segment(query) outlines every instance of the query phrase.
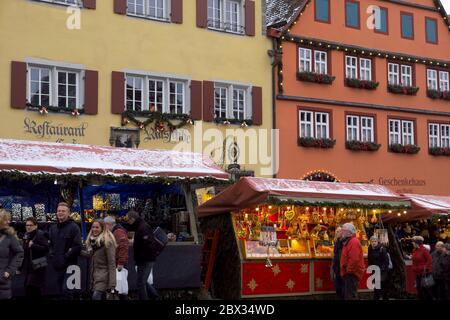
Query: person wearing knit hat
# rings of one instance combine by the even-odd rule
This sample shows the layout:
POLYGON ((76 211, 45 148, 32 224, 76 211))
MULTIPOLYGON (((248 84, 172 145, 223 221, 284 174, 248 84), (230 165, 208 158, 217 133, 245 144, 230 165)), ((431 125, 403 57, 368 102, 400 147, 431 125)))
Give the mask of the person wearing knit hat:
POLYGON ((418 294, 418 298, 421 300, 432 300, 433 296, 430 288, 422 287, 422 277, 431 273, 432 271, 432 259, 431 255, 424 245, 424 238, 420 236, 414 236, 413 241, 414 249, 412 255, 412 269, 416 276, 416 286, 418 294))
POLYGON ((358 300, 358 289, 359 283, 365 270, 364 258, 361 244, 359 240, 356 236, 356 227, 351 223, 345 223, 342 227, 342 235, 344 244, 341 255, 340 268, 341 275, 344 281, 344 300, 358 300))

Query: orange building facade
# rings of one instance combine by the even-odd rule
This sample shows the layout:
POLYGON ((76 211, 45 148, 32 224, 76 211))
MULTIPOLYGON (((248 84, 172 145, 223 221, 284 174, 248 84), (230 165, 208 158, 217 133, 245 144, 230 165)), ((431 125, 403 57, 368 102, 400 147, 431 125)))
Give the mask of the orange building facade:
POLYGON ((279 147, 278 178, 306 179, 348 182, 360 182, 381 184, 397 192, 442 195, 450 195, 450 93, 449 84, 450 62, 450 24, 439 0, 299 0, 293 9, 294 13, 288 17, 277 17, 267 29, 274 42, 275 94, 275 124, 279 132, 279 147))

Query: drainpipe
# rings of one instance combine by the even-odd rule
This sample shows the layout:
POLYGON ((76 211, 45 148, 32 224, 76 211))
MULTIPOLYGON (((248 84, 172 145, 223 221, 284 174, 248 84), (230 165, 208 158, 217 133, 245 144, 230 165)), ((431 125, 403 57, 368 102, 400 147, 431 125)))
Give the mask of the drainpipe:
MULTIPOLYGON (((277 65, 273 65, 272 68, 272 129, 276 131, 276 83, 275 79, 276 73, 276 69, 277 65)), ((272 163, 274 170, 277 166, 276 165, 276 152, 275 154, 276 146, 276 137, 273 130, 272 139, 272 163)), ((277 40, 273 36, 272 40, 273 50, 274 54, 277 50, 277 40)), ((277 172, 273 172, 273 178, 277 178, 277 172)))

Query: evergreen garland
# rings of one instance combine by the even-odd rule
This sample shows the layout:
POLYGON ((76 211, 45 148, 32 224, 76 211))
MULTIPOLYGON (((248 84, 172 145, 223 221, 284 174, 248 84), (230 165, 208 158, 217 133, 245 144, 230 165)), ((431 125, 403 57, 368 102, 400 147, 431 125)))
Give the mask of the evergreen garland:
POLYGON ((153 123, 155 123, 156 130, 163 130, 165 124, 170 131, 172 131, 181 128, 189 124, 193 124, 193 120, 191 118, 189 114, 170 114, 164 113, 157 111, 124 111, 122 114, 122 125, 125 125, 131 121, 132 122, 142 129, 153 123), (136 118, 140 116, 148 118, 143 122, 136 118), (177 120, 181 121, 177 124, 174 124, 171 120, 177 120))

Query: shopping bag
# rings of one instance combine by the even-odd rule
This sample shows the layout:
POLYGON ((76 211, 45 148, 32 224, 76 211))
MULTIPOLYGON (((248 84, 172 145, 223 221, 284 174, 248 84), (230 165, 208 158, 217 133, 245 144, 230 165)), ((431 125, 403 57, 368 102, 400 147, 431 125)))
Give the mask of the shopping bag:
POLYGON ((421 286, 425 288, 429 288, 433 287, 435 282, 434 281, 432 274, 423 274, 422 278, 421 279, 421 286))
POLYGON ((147 282, 149 285, 153 285, 153 267, 152 269, 147 280, 147 282))
POLYGON ((116 290, 119 294, 123 295, 127 295, 128 293, 128 283, 127 279, 128 277, 128 273, 127 269, 124 268, 120 271, 116 269, 116 290))

